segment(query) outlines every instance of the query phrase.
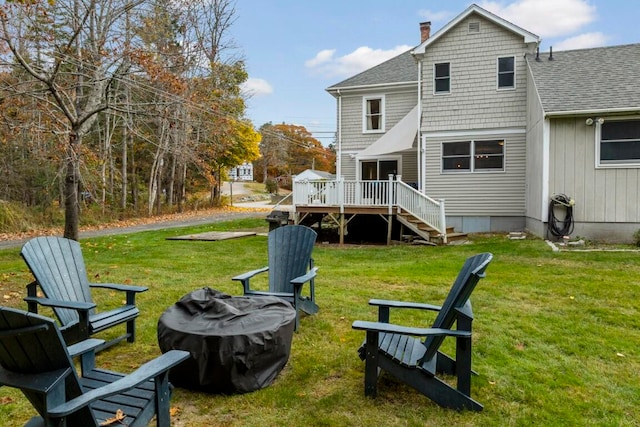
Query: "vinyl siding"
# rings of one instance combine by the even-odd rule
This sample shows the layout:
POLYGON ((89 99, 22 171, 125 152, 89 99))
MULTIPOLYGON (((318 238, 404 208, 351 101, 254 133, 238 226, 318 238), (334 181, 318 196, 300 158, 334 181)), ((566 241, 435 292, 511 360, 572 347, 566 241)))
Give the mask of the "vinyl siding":
POLYGON ((505 216, 524 217, 525 209, 525 132, 511 134, 484 134, 480 136, 470 135, 450 137, 426 137, 427 155, 428 160, 427 169, 426 193, 431 197, 437 199, 445 199, 445 203, 447 215, 458 216, 505 216), (481 172, 441 173, 441 147, 443 142, 467 141, 472 139, 478 140, 499 139, 505 139, 505 172, 481 172))
POLYGON ((342 149, 346 151, 360 151, 369 146, 383 135, 385 132, 373 133, 363 133, 363 98, 378 95, 384 95, 385 99, 385 104, 384 119, 386 132, 390 129, 408 113, 417 103, 417 91, 393 92, 386 92, 372 90, 371 92, 355 94, 356 95, 342 95, 342 149))
POLYGON ((483 18, 476 14, 472 14, 450 30, 435 43, 428 47, 423 65, 424 94, 423 117, 423 131, 484 129, 489 128, 510 128, 526 126, 526 64, 523 56, 528 48, 521 37, 483 18), (516 90, 497 90, 497 57, 515 56, 516 90), (451 81, 449 94, 434 95, 434 63, 450 62, 451 81), (468 34, 469 21, 480 22, 480 34, 468 34))
POLYGON ((527 184, 526 191, 526 216, 540 221, 546 221, 546 215, 543 215, 543 210, 546 210, 547 202, 543 200, 544 187, 545 183, 543 173, 544 128, 544 115, 538 94, 532 77, 528 69, 527 71, 528 77, 527 97, 528 105, 527 110, 528 120, 526 144, 526 180, 527 184))
MULTIPOLYGON (((384 95, 385 101, 384 119, 385 123, 385 131, 389 130, 411 111, 417 103, 417 87, 416 90, 383 90, 359 91, 355 93, 342 93, 342 100, 341 141, 343 154, 342 159, 342 174, 345 179, 356 179, 356 160, 351 158, 349 154, 356 154, 378 140, 385 133, 363 133, 363 98, 378 95, 384 95)), ((409 167, 401 172, 404 181, 411 179, 417 181, 416 154, 411 152, 403 154, 402 165, 403 169, 409 167)))
POLYGON ((550 194, 558 193, 565 194, 576 201, 573 212, 575 222, 640 223, 640 168, 595 169, 595 126, 586 126, 584 117, 578 118, 552 119, 550 130, 550 194))

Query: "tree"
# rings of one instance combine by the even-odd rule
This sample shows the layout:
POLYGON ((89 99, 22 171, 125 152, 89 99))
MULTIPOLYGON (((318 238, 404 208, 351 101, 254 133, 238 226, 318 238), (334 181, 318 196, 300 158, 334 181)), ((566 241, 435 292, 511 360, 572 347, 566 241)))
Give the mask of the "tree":
POLYGON ((114 99, 110 95, 112 84, 126 72, 124 65, 125 52, 123 44, 121 18, 141 4, 144 0, 62 0, 44 2, 32 1, 5 3, 0 10, 0 40, 10 53, 13 65, 17 66, 34 80, 31 94, 50 109, 51 116, 57 118, 66 135, 64 195, 65 217, 64 237, 78 240, 79 211, 78 194, 81 180, 80 169, 82 140, 96 120, 98 113, 109 108, 114 99))
POLYGON ((299 173, 307 169, 315 169, 330 172, 335 172, 335 151, 322 145, 304 126, 294 125, 284 123, 276 125, 269 123, 260 128, 263 137, 260 147, 262 158, 262 164, 257 168, 263 175, 264 183, 268 176, 275 177, 286 175, 290 180, 291 176, 299 173))

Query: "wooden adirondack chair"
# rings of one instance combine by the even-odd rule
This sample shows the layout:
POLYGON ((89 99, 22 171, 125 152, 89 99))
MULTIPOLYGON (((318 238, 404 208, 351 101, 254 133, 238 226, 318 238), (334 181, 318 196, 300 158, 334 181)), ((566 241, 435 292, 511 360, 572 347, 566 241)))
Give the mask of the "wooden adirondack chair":
POLYGON ((65 342, 54 320, 36 314, 0 306, 0 384, 20 389, 33 405, 39 415, 25 425, 32 426, 98 426, 109 418, 114 418, 120 409, 124 415, 120 422, 112 425, 145 426, 157 415, 157 426, 170 426, 170 386, 168 382, 168 370, 190 357, 187 351, 173 350, 143 365, 136 371, 128 375, 97 369, 94 363, 94 346, 103 340, 91 339, 73 346, 82 359, 82 376, 78 376, 65 342))
POLYGON ((469 298, 478 281, 485 276, 485 270, 492 259, 492 253, 483 253, 467 259, 452 287, 446 299, 441 307, 428 304, 370 299, 370 304, 378 307, 378 322, 356 321, 351 325, 354 329, 367 331, 365 342, 359 350, 360 356, 365 362, 365 395, 375 397, 377 393, 377 379, 381 368, 401 381, 411 386, 441 406, 456 409, 482 410, 483 406, 471 398, 471 363, 472 325, 473 315, 469 298), (390 308, 398 309, 405 308, 439 311, 431 328, 405 327, 389 323, 390 308), (453 359, 440 351, 441 345, 446 337, 456 337, 456 355, 453 359), (457 388, 455 388, 436 376, 440 373, 457 376, 457 388))
POLYGON ((277 296, 290 302, 296 310, 296 330, 299 326, 300 310, 311 315, 317 313, 319 308, 315 301, 315 279, 318 268, 314 266, 314 261, 311 255, 318 234, 308 227, 300 225, 288 225, 271 230, 268 235, 268 266, 233 277, 232 280, 240 281, 243 285, 244 295, 266 295, 277 296), (268 271, 269 291, 253 290, 250 285, 250 279, 260 273, 268 271), (302 295, 303 284, 309 282, 309 294, 305 296, 302 295))
POLYGON ((27 301, 29 312, 38 313, 38 305, 51 307, 60 323, 60 328, 67 343, 72 344, 86 339, 94 334, 120 324, 126 323, 126 333, 105 343, 101 350, 117 343, 126 338, 130 343, 135 341, 135 320, 139 314, 139 310, 135 304, 135 295, 148 289, 145 287, 106 283, 89 283, 80 245, 77 241, 56 237, 38 237, 27 242, 20 253, 36 280, 27 286, 27 301), (126 293, 126 303, 118 308, 98 313, 91 295, 91 288, 104 288, 126 293), (38 285, 46 298, 39 298, 36 293, 38 285))

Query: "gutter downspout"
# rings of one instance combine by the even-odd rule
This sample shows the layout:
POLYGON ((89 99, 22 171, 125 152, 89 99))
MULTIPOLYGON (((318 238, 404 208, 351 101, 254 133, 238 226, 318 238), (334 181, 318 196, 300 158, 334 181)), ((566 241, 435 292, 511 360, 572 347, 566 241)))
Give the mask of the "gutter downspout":
POLYGON ((423 187, 423 177, 425 169, 425 165, 423 161, 422 150, 421 125, 422 111, 422 101, 421 103, 422 95, 422 60, 420 56, 417 59, 418 73, 418 98, 417 102, 418 106, 417 131, 417 148, 418 186, 418 191, 424 194, 423 187))

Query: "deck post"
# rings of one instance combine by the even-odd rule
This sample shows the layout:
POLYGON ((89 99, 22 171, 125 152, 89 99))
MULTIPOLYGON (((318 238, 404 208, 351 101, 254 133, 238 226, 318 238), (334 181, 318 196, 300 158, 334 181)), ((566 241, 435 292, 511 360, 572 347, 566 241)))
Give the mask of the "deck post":
POLYGON ((445 199, 439 199, 440 209, 440 227, 443 229, 441 230, 442 236, 442 242, 443 244, 447 244, 447 230, 446 225, 445 204, 445 199))
POLYGON ((340 246, 343 246, 344 242, 344 236, 345 220, 344 222, 345 215, 342 211, 339 215, 339 227, 340 231, 339 238, 339 242, 340 246))

